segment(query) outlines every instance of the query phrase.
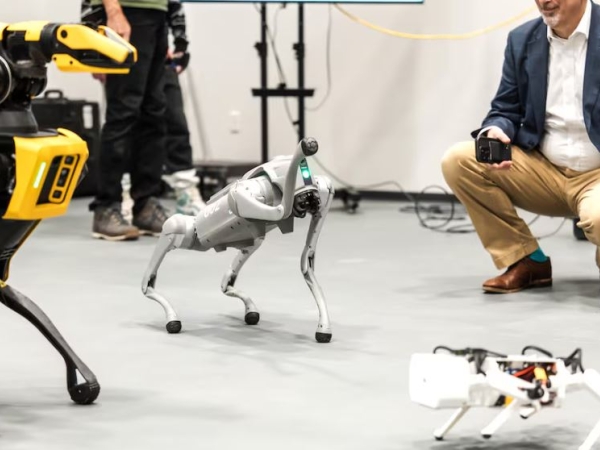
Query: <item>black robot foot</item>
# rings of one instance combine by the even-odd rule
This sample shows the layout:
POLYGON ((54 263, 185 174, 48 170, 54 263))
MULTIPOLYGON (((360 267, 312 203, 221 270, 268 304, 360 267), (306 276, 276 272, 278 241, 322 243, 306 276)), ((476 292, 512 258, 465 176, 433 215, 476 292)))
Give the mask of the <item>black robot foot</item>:
POLYGON ((100 385, 96 382, 91 383, 83 383, 69 388, 69 394, 72 400, 76 403, 82 405, 86 405, 90 404, 94 402, 98 396, 100 392, 100 385))
POLYGON ((485 439, 489 439, 493 436, 490 434, 485 434, 481 436, 485 439))
POLYGON ((245 315, 245 320, 246 324, 251 325, 257 325, 260 319, 260 314, 257 312, 250 312, 245 315))
POLYGON ((316 336, 316 341, 320 343, 328 343, 331 341, 332 335, 333 334, 329 333, 316 332, 315 338, 316 336))
POLYGON ((443 436, 434 436, 436 441, 441 441, 443 440, 443 436))
POLYGON ((175 334, 180 332, 182 328, 181 322, 179 320, 175 320, 173 321, 169 321, 166 326, 167 331, 171 334, 175 334))

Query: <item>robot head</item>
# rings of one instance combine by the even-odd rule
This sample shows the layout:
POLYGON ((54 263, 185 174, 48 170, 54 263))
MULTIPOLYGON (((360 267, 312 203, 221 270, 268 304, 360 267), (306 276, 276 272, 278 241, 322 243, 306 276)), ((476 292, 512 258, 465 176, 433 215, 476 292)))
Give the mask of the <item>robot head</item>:
POLYGON ((305 217, 307 213, 314 215, 319 211, 321 205, 321 201, 318 189, 315 185, 304 187, 296 191, 293 202, 293 213, 295 217, 300 218, 305 217))
POLYGON ((301 140, 301 147, 303 152, 305 156, 312 156, 316 154, 318 150, 318 142, 313 138, 309 137, 301 140))

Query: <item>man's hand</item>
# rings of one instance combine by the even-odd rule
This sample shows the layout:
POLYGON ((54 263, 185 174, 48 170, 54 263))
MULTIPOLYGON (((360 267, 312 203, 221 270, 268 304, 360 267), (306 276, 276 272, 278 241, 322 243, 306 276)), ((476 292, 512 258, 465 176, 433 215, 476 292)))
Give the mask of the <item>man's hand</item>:
POLYGON ((120 36, 127 41, 131 40, 130 39, 131 33, 131 27, 129 23, 124 14, 122 12, 107 16, 107 26, 112 29, 120 36))
POLYGON ((173 66, 175 70, 178 75, 182 73, 187 67, 189 63, 190 58, 190 54, 187 52, 176 52, 174 53, 170 51, 168 53, 167 61, 173 66))
POLYGON ((167 64, 171 65, 174 69, 177 75, 178 75, 183 71, 182 67, 175 64, 175 55, 171 49, 168 49, 167 54, 167 64))
POLYGON ((104 73, 93 73, 92 75, 93 79, 97 80, 102 84, 104 84, 106 81, 106 74, 104 73))
POLYGON ((120 4, 118 0, 103 0, 103 4, 106 12, 107 20, 107 26, 113 30, 124 39, 129 42, 131 33, 131 27, 127 19, 124 14, 120 4))
MULTIPOLYGON (((493 126, 487 133, 487 137, 500 140, 503 144, 510 144, 511 140, 499 127, 493 126)), ((509 170, 512 166, 512 161, 503 161, 499 163, 490 164, 489 167, 494 170, 509 170)))

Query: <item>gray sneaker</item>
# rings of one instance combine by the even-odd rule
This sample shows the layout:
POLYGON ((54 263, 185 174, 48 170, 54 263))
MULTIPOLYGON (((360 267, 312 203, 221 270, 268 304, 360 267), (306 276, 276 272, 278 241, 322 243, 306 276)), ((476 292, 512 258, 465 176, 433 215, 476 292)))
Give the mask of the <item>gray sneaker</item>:
POLYGON ((195 169, 190 169, 172 173, 168 175, 163 175, 163 179, 171 188, 175 192, 176 206, 176 212, 180 214, 196 216, 206 206, 202 198, 198 188, 199 180, 195 169))
POLYGON ((138 239, 140 233, 137 227, 130 225, 124 218, 119 204, 108 206, 102 206, 96 207, 94 211, 93 228, 92 236, 96 238, 112 241, 133 240, 138 239))
POLYGON ((146 203, 143 209, 133 217, 133 225, 139 228, 140 234, 155 236, 160 236, 164 222, 168 219, 168 215, 165 209, 159 201, 155 198, 151 196, 146 203))

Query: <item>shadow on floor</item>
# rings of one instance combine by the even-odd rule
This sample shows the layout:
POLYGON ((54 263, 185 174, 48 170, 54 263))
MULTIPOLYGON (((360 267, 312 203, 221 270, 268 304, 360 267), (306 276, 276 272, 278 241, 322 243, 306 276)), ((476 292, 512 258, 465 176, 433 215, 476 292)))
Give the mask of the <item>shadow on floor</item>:
POLYGON ((432 437, 430 441, 415 442, 411 448, 415 450, 565 450, 578 447, 585 440, 585 434, 566 426, 562 427, 544 426, 540 425, 527 429, 527 432, 519 432, 516 436, 507 432, 489 439, 484 439, 480 436, 474 437, 449 437, 443 441, 435 441, 432 437))

